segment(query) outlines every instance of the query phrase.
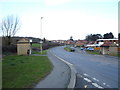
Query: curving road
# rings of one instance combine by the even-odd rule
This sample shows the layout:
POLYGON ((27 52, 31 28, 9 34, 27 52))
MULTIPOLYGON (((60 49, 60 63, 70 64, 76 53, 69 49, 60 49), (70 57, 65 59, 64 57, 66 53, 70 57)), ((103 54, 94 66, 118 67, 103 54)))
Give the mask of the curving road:
POLYGON ((69 62, 72 64, 73 64, 77 71, 77 77, 76 88, 97 88, 95 87, 100 88, 118 88, 118 58, 116 57, 107 56, 99 55, 92 55, 85 53, 85 52, 78 49, 77 48, 75 52, 69 52, 65 51, 63 46, 59 47, 53 48, 51 50, 52 53, 69 62))

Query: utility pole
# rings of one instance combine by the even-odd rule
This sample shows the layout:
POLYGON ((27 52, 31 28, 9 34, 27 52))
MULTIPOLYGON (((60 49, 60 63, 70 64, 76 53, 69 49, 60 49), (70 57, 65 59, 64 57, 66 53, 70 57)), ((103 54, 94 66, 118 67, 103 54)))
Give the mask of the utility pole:
POLYGON ((43 44, 42 39, 42 21, 43 17, 41 17, 41 36, 40 34, 41 39, 40 42, 41 46, 40 44, 41 53, 42 55, 42 42, 43 44))

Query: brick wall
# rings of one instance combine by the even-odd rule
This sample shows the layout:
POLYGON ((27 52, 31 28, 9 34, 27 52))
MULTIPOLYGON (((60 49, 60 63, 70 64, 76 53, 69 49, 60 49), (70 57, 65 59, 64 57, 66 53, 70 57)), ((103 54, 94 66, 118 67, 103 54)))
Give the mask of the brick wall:
POLYGON ((118 53, 118 47, 109 47, 109 54, 112 55, 117 55, 118 53))
POLYGON ((17 44, 17 54, 20 55, 27 55, 28 48, 29 50, 30 48, 30 44, 28 43, 24 43, 26 44, 23 43, 21 44, 17 44))

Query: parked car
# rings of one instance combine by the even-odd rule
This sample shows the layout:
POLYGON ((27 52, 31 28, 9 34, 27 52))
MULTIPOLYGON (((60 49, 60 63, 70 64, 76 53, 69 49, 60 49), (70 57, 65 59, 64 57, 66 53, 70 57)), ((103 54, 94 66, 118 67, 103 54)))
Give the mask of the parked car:
POLYGON ((75 49, 74 47, 70 47, 72 53, 73 51, 74 53, 75 49))
POLYGON ((88 48, 85 50, 94 51, 94 48, 88 48))
POLYGON ((85 49, 81 47, 80 50, 84 50, 85 49))

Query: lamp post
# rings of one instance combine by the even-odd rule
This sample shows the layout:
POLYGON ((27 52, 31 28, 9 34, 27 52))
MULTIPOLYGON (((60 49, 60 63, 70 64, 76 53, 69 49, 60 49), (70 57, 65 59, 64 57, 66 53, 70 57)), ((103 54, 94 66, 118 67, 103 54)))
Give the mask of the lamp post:
POLYGON ((30 44, 30 49, 28 50, 30 50, 29 54, 31 54, 32 50, 31 48, 32 44, 32 39, 29 40, 30 44))
POLYGON ((41 38, 40 42, 41 46, 40 44, 41 53, 42 55, 42 42, 43 44, 42 39, 42 21, 43 17, 41 17, 41 38))

